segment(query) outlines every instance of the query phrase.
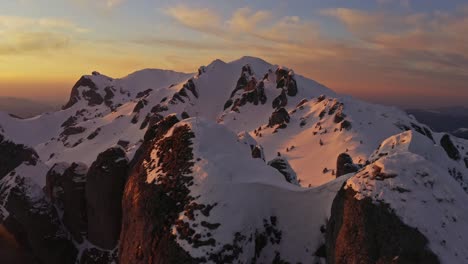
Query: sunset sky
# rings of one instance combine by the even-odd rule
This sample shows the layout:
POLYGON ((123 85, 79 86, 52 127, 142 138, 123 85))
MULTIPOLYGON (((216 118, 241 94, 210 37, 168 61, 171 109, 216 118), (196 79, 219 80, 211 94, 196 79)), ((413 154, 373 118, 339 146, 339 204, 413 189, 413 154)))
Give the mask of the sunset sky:
POLYGON ((297 72, 320 82, 336 91, 377 102, 406 106, 431 107, 454 105, 468 105, 468 3, 464 0, 313 0, 227 1, 193 0, 189 1, 169 0, 0 0, 0 96, 12 96, 46 100, 65 101, 73 85, 81 75, 97 70, 112 77, 122 77, 136 70, 147 68, 160 68, 191 72, 217 58, 228 61, 247 55, 260 57, 272 63, 287 65, 297 72))

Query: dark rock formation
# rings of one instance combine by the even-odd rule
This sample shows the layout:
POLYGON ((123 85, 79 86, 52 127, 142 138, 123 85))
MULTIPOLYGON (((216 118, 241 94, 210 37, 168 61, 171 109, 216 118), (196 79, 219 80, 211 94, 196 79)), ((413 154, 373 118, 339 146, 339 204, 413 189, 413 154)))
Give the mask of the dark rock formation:
POLYGON ((453 143, 449 135, 447 134, 446 134, 441 138, 440 143, 441 145, 444 149, 449 157, 454 160, 460 160, 461 156, 460 157, 460 153, 456 147, 453 143))
POLYGON ((105 87, 104 92, 105 90, 104 102, 106 105, 107 106, 112 108, 112 103, 113 105, 112 99, 115 96, 114 91, 115 91, 113 87, 105 87))
POLYGON ((294 97, 293 96, 297 95, 298 91, 297 84, 293 76, 289 76, 288 82, 287 85, 287 92, 288 96, 294 97))
POLYGON ((71 166, 67 163, 63 162, 61 163, 57 163, 53 165, 51 169, 47 172, 46 177, 46 185, 44 188, 44 192, 46 196, 51 202, 51 203, 56 204, 58 208, 63 209, 64 195, 64 179, 63 175, 66 169, 71 166))
POLYGON ((326 96, 324 95, 320 95, 317 99, 317 103, 320 102, 324 101, 326 98, 326 96))
POLYGON ((85 194, 86 176, 87 168, 85 164, 72 163, 70 167, 66 169, 63 175, 63 180, 64 200, 63 205, 64 211, 63 218, 63 222, 75 240, 81 243, 84 240, 82 235, 86 233, 86 222, 87 224, 85 194))
MULTIPOLYGON (((39 196, 32 199, 28 196, 32 193, 40 194, 39 187, 21 176, 17 176, 15 179, 16 186, 11 190, 5 205, 10 214, 5 220, 3 224, 10 233, 14 235, 19 244, 32 255, 35 259, 33 263, 68 264, 74 264, 78 253, 72 242, 68 240, 67 233, 62 227, 57 213, 54 206, 47 202, 44 196, 39 196)), ((3 258, 0 262, 3 263, 3 258)))
POLYGON ((269 120, 268 126, 271 127, 275 126, 276 125, 282 125, 290 122, 290 117, 288 113, 285 109, 286 108, 279 108, 273 112, 269 120))
POLYGON ((81 87, 87 87, 92 90, 97 90, 97 86, 95 84, 92 80, 85 76, 82 76, 74 86, 73 86, 69 100, 62 108, 64 110, 69 108, 79 101, 81 97, 78 88, 81 87))
POLYGON ((361 263, 422 263, 426 264, 439 263, 438 257, 428 249, 428 239, 416 229, 405 224, 399 218, 388 205, 382 203, 376 204, 369 198, 365 198, 361 200, 354 199, 356 192, 351 188, 345 189, 342 187, 335 198, 332 205, 331 216, 327 225, 326 235, 327 263, 334 264, 361 263))
POLYGON ((468 157, 465 157, 464 160, 466 168, 468 168, 468 157))
POLYGON ((181 113, 181 115, 182 119, 186 119, 190 118, 190 117, 188 113, 184 111, 184 112, 181 113))
POLYGON ((80 264, 102 264, 119 263, 118 260, 117 254, 113 252, 105 251, 95 248, 88 248, 83 251, 83 252, 80 259, 80 264))
POLYGON ((264 153, 262 147, 258 145, 254 146, 251 146, 251 154, 253 158, 257 158, 264 159, 264 153))
POLYGON ((340 126, 340 130, 347 130, 349 131, 352 127, 351 121, 350 123, 348 120, 344 120, 341 124, 340 126))
POLYGON ((140 98, 148 96, 153 90, 154 89, 148 89, 137 93, 136 98, 140 98))
POLYGON ((287 105, 288 101, 285 90, 282 90, 281 94, 274 99, 272 103, 272 107, 275 109, 282 108, 280 107, 285 107, 287 105))
POLYGON ((337 165, 336 176, 337 178, 343 175, 345 175, 349 173, 353 173, 358 171, 359 167, 354 164, 352 158, 349 154, 345 153, 342 153, 338 156, 337 161, 337 165))
POLYGON ((74 135, 82 133, 87 129, 83 127, 68 127, 64 129, 60 135, 62 137, 67 137, 71 135, 74 135))
POLYGON ((92 164, 87 174, 85 193, 87 212, 87 223, 88 240, 98 247, 105 249, 112 249, 116 246, 120 234, 122 211, 121 202, 128 169, 128 163, 124 150, 118 147, 114 147, 102 152, 92 164))
POLYGON ((126 184, 122 203, 123 209, 122 229, 120 239, 119 256, 120 262, 129 264, 138 263, 195 263, 196 261, 175 242, 175 238, 170 231, 172 227, 176 222, 179 215, 190 202, 189 192, 187 185, 191 183, 193 178, 185 175, 190 175, 193 156, 191 146, 191 140, 194 136, 188 126, 181 126, 174 129, 172 136, 163 138, 164 134, 168 131, 176 118, 172 116, 165 119, 158 123, 154 128, 150 128, 145 137, 141 152, 126 184), (162 176, 156 181, 150 184, 147 183, 147 168, 142 162, 151 160, 150 154, 155 148, 158 153, 159 159, 160 173, 172 176, 168 177, 162 176))
POLYGON ((24 162, 29 165, 36 165, 38 158, 37 153, 32 149, 25 146, 21 144, 16 144, 10 141, 6 140, 2 134, 0 134, 0 179, 1 179, 12 170, 14 169, 24 162))
POLYGON ((286 159, 282 157, 277 157, 272 160, 268 162, 268 165, 278 170, 285 178, 287 182, 294 184, 298 184, 297 180, 297 176, 296 174, 286 159))
POLYGON ((147 105, 148 101, 144 99, 140 99, 142 100, 139 100, 137 104, 135 106, 133 110, 133 113, 139 113, 141 109, 142 109, 147 105))

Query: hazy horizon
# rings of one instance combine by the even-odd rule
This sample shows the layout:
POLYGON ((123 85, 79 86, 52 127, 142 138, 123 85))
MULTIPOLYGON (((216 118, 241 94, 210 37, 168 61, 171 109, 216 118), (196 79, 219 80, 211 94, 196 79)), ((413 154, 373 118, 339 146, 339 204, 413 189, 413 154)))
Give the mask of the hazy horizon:
POLYGON ((224 3, 205 0, 189 1, 148 1, 104 0, 100 1, 78 0, 36 0, 16 0, 0 3, 0 95, 50 102, 66 102, 73 85, 81 75, 89 74, 94 70, 116 78, 144 68, 156 68, 187 72, 193 72, 217 58, 230 61, 246 55, 259 57, 271 63, 288 66, 300 74, 315 80, 337 92, 373 102, 404 107, 433 108, 447 106, 466 106, 468 100, 468 4, 460 0, 454 0, 449 3, 433 0, 421 2, 408 0, 370 0, 351 3, 340 1, 310 1, 300 0, 285 2, 274 0, 267 6, 260 1, 240 1, 224 3))

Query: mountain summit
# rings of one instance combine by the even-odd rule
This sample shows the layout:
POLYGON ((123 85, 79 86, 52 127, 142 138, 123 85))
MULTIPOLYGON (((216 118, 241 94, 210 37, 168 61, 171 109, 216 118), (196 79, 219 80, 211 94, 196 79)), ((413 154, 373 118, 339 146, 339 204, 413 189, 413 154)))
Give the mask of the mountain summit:
POLYGON ((116 80, 97 72, 81 77, 71 90, 70 98, 61 110, 28 119, 19 119, 0 112, 0 223, 17 242, 26 255, 43 263, 464 263, 468 261, 468 213, 464 205, 468 203, 468 141, 434 131, 400 109, 368 103, 341 95, 285 66, 273 65, 259 58, 244 57, 228 63, 218 60, 194 70, 194 74, 146 69, 116 80))

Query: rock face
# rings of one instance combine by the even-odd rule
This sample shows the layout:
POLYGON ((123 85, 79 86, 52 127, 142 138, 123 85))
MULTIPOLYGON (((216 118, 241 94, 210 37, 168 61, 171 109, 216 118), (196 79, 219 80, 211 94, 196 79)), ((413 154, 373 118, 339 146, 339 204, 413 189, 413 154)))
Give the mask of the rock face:
POLYGON ((333 202, 330 218, 327 225, 326 236, 326 243, 327 263, 333 264, 358 263, 439 263, 438 257, 428 249, 428 240, 417 229, 406 225, 394 214, 389 206, 383 203, 375 204, 370 198, 366 198, 359 200, 355 199, 356 192, 350 188, 346 189, 342 187, 333 202))
POLYGON ((449 135, 447 134, 446 134, 441 138, 440 143, 441 145, 444 149, 449 157, 454 160, 460 160, 460 153, 456 147, 453 143, 449 135))
POLYGON ((86 88, 90 89, 83 93, 83 97, 84 95, 89 102, 89 106, 101 104, 104 100, 101 95, 100 95, 95 91, 98 89, 96 85, 89 77, 84 76, 83 75, 73 87, 71 93, 69 101, 61 108, 63 109, 67 109, 69 108, 79 101, 80 97, 80 93, 78 89, 80 87, 88 87, 86 88))
POLYGON ((286 159, 281 157, 276 157, 276 158, 268 162, 268 166, 269 165, 278 170, 285 178, 287 182, 297 185, 299 185, 296 174, 286 159))
POLYGON ((119 258, 121 263, 195 263, 188 253, 183 250, 175 241, 175 236, 169 231, 176 222, 179 214, 183 211, 189 200, 187 186, 191 181, 192 177, 187 176, 190 172, 193 158, 191 144, 191 139, 194 135, 187 126, 176 127, 173 131, 172 136, 163 138, 165 134, 173 124, 174 116, 170 116, 160 122, 148 131, 141 149, 126 185, 122 202, 123 210, 122 229, 120 237, 119 258), (147 183, 147 169, 144 164, 152 158, 150 154, 156 150, 159 160, 160 172, 172 177, 162 177, 151 183, 147 183))
POLYGON ((10 141, 6 140, 2 134, 0 134, 0 180, 9 172, 24 162, 27 164, 34 165, 36 164, 38 157, 37 153, 32 149, 25 146, 21 144, 16 144, 10 141))
POLYGON ((46 185, 44 188, 44 192, 46 196, 52 203, 57 205, 59 209, 63 209, 64 193, 64 179, 63 175, 66 169, 70 167, 69 163, 62 162, 64 163, 57 163, 53 165, 51 169, 47 172, 46 179, 46 185))
MULTIPOLYGON (((67 237, 67 232, 63 229, 54 206, 47 202, 44 197, 39 196, 34 199, 28 196, 34 188, 40 188, 28 182, 23 177, 16 177, 16 186, 11 190, 6 203, 6 208, 10 214, 3 224, 13 234, 20 245, 31 253, 40 263, 61 264, 74 264, 78 252, 71 241, 67 237)), ((40 193, 40 190, 34 190, 40 193)))
POLYGON ((87 209, 88 235, 88 240, 98 247, 105 249, 113 249, 117 244, 120 233, 122 212, 121 203, 122 197, 128 169, 128 163, 125 153, 122 148, 111 148, 100 154, 97 159, 91 166, 87 174, 87 179, 85 193, 87 209))
POLYGON ((86 183, 86 175, 87 169, 86 164, 72 163, 70 167, 65 170, 63 177, 64 203, 63 201, 64 207, 63 222, 75 240, 79 242, 83 242, 83 236, 86 232, 87 219, 86 212, 85 187, 86 183))
POLYGON ((276 125, 282 125, 290 122, 290 117, 288 113, 284 108, 280 108, 280 109, 274 111, 271 116, 269 120, 268 126, 272 127, 276 125))
POLYGON ((359 167, 354 164, 352 159, 350 155, 346 153, 343 153, 338 156, 337 160, 337 164, 336 175, 337 178, 343 175, 345 175, 349 173, 353 173, 358 171, 359 167))

